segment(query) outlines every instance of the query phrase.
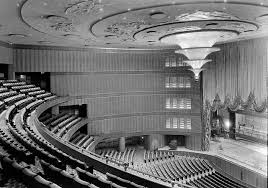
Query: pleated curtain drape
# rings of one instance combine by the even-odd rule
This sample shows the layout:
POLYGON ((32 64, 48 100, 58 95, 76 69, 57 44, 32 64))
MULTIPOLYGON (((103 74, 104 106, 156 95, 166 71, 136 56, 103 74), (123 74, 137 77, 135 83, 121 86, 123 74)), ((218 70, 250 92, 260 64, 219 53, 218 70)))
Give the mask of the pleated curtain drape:
POLYGON ((267 92, 268 80, 267 82, 268 74, 268 38, 261 38, 259 39, 254 39, 219 45, 221 51, 210 55, 210 57, 213 61, 204 66, 205 70, 203 72, 203 93, 204 101, 208 101, 212 104, 217 97, 222 103, 226 102, 227 97, 232 104, 236 98, 243 104, 244 104, 250 100, 257 106, 265 105, 267 108, 267 92))

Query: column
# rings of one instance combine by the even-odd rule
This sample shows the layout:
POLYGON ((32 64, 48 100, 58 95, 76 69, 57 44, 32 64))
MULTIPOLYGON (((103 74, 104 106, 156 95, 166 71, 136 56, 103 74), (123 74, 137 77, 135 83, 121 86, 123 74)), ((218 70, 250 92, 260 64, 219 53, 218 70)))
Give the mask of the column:
POLYGON ((9 80, 14 80, 15 78, 15 74, 13 66, 13 64, 9 64, 8 67, 8 75, 7 76, 9 80))
POLYGON ((120 152, 124 152, 125 148, 125 137, 121 137, 119 140, 119 150, 120 152))
POLYGON ((158 134, 151 134, 153 135, 149 135, 145 137, 145 149, 153 151, 151 150, 155 150, 161 147, 165 146, 165 142, 164 135, 158 134))

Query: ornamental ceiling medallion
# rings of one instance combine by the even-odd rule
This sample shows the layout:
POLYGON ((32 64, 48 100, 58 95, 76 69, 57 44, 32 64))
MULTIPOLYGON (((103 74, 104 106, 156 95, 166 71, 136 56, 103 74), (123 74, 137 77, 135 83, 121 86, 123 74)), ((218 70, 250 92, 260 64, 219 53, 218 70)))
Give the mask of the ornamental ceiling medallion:
POLYGON ((98 0, 81 0, 77 1, 77 0, 72 3, 66 8, 65 13, 67 15, 72 15, 81 16, 89 14, 96 14, 102 11, 104 6, 104 5, 100 3, 102 1, 98 0))
POLYGON ((146 27, 150 26, 144 22, 146 21, 142 20, 139 20, 131 22, 126 22, 116 23, 109 25, 104 31, 110 34, 117 36, 117 38, 121 37, 122 39, 122 41, 131 40, 129 41, 134 41, 134 39, 132 37, 135 32, 136 31, 143 27, 148 26, 146 27))
POLYGON ((48 16, 43 16, 44 20, 46 23, 47 27, 51 27, 49 28, 52 29, 56 31, 65 32, 75 32, 77 31, 71 20, 65 17, 54 15, 46 15, 48 16))
POLYGON ((238 20, 239 18, 230 14, 220 11, 206 12, 201 10, 197 10, 193 13, 186 13, 176 16, 175 20, 178 21, 186 21, 203 20, 238 20))

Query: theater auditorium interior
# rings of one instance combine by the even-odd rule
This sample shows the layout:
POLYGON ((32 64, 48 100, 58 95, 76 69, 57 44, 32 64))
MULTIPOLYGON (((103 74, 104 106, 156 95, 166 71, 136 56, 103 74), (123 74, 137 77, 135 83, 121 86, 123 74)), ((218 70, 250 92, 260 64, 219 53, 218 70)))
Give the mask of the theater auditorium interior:
POLYGON ((268 0, 0 0, 0 187, 39 188, 184 188, 267 188, 267 168, 268 74, 268 0))

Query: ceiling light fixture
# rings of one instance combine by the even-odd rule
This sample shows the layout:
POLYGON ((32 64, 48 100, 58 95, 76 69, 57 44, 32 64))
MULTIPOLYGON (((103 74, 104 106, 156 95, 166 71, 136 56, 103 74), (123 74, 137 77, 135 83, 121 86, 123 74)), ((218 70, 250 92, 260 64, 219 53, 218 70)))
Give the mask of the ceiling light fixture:
POLYGON ((21 34, 17 33, 19 34, 15 33, 11 33, 7 34, 7 36, 12 37, 24 38, 28 36, 24 34, 21 34))
POLYGON ((193 68, 188 70, 193 72, 196 80, 198 80, 200 72, 203 70, 202 66, 208 62, 213 61, 209 59, 205 59, 210 53, 219 51, 221 49, 217 47, 212 47, 215 43, 238 36, 238 32, 231 30, 226 30, 206 29, 208 30, 202 29, 204 30, 196 30, 183 32, 179 32, 166 35, 160 38, 160 41, 166 43, 171 44, 175 44, 179 45, 182 49, 176 50, 175 53, 181 54, 185 55, 188 59, 188 60, 183 61, 193 68))

